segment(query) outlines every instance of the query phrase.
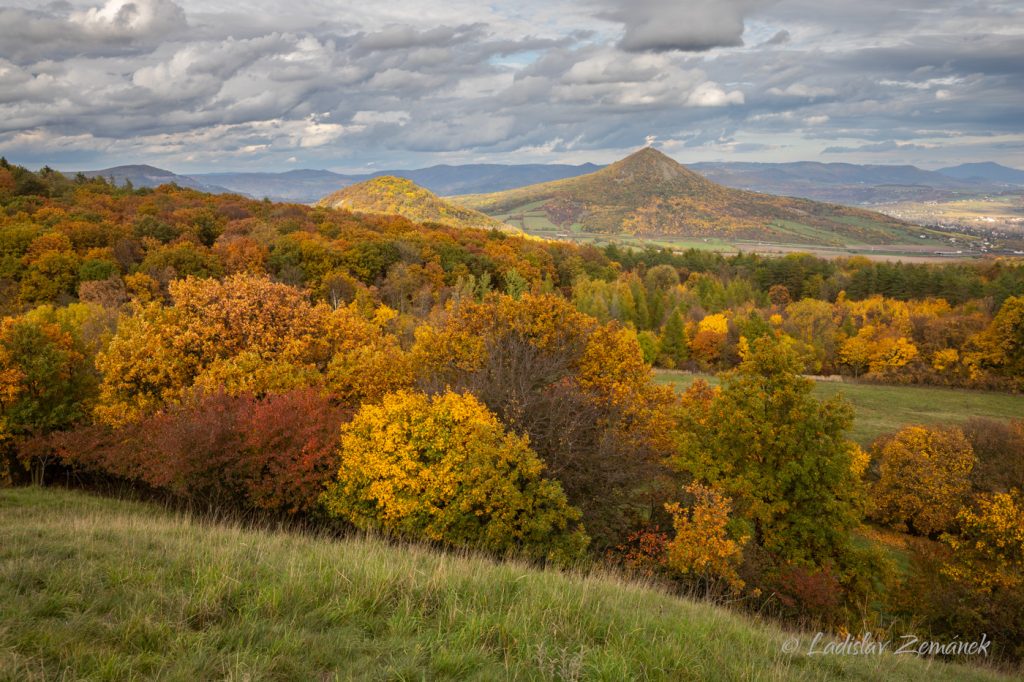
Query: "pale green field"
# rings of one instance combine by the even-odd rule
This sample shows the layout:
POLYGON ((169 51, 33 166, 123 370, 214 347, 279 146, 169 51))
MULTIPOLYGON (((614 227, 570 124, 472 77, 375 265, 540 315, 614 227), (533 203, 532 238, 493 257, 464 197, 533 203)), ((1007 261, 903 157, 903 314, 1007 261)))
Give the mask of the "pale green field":
POLYGON ((201 520, 150 505, 106 499, 61 489, 0 489, 0 680, 672 680, 910 680, 949 681, 999 679, 994 673, 906 656, 807 656, 810 636, 791 633, 705 603, 687 600, 606 574, 569 574, 357 538, 341 540, 201 520), (782 653, 783 644, 797 636, 796 653, 782 653))
MULTIPOLYGON (((973 417, 984 417, 1003 420, 1024 417, 1024 396, 1002 393, 931 387, 878 385, 865 383, 816 381, 814 394, 822 400, 838 393, 849 399, 855 410, 855 419, 851 437, 862 445, 867 445, 880 435, 892 432, 907 424, 951 424, 962 423, 973 417)), ((716 384, 715 376, 664 371, 656 371, 656 382, 674 384, 680 390, 685 390, 698 376, 716 384)))

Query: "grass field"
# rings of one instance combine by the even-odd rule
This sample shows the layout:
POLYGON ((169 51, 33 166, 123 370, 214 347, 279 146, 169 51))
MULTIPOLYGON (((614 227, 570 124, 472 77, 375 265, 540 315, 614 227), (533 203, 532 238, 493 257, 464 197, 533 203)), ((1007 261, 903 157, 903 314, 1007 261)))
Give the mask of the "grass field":
POLYGON ((795 654, 782 653, 781 645, 795 635, 707 604, 682 599, 607 575, 566 574, 364 539, 339 540, 204 521, 150 505, 100 498, 60 489, 0 489, 0 680, 214 679, 255 680, 379 679, 383 680, 626 679, 719 680, 995 680, 994 673, 903 656, 806 656, 806 634, 795 654))
MULTIPOLYGON (((897 430, 905 424, 945 424, 962 423, 973 417, 985 417, 1004 420, 1024 417, 1024 396, 1003 393, 914 386, 893 386, 862 383, 817 381, 813 393, 821 399, 840 393, 851 402, 855 410, 855 422, 850 437, 865 446, 880 435, 897 430)), ((663 371, 657 371, 656 382, 674 384, 680 390, 684 390, 699 376, 715 384, 715 376, 663 371)))

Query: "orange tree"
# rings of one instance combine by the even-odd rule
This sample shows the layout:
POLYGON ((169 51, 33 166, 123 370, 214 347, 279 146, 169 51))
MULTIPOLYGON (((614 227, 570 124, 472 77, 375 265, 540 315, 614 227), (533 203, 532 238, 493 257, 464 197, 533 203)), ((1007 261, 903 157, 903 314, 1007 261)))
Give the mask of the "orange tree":
POLYGON ((742 560, 742 547, 749 538, 744 535, 734 538, 729 526, 732 501, 717 490, 698 483, 691 483, 685 490, 694 499, 691 507, 683 507, 677 503, 667 504, 665 509, 672 515, 675 535, 667 544, 665 562, 673 570, 685 575, 692 574, 704 581, 711 590, 721 585, 727 590, 737 592, 745 586, 736 569, 742 560))
POLYGON ((407 385, 411 380, 411 368, 396 339, 382 328, 389 316, 384 309, 367 317, 353 307, 333 309, 326 304, 312 304, 303 291, 259 277, 235 275, 222 280, 188 278, 170 283, 171 306, 157 302, 136 305, 132 313, 124 317, 108 347, 96 360, 103 377, 97 416, 106 423, 119 424, 137 419, 167 403, 177 402, 194 387, 211 391, 223 386, 229 393, 281 391, 310 386, 322 387, 349 404, 379 397, 385 391, 407 385))
POLYGON ((387 396, 378 404, 365 404, 342 430, 337 478, 321 498, 328 513, 346 519, 361 528, 383 530, 408 537, 472 547, 498 553, 520 551, 534 557, 565 561, 581 554, 588 540, 578 523, 580 512, 569 505, 559 483, 543 477, 544 464, 529 446, 528 438, 507 433, 496 417, 473 396, 449 392, 431 397, 417 392, 398 392, 387 396))
POLYGON ((16 481, 23 480, 27 474, 26 463, 18 456, 17 444, 27 437, 42 435, 55 430, 66 428, 86 416, 95 385, 88 361, 88 351, 79 334, 72 315, 62 315, 50 307, 42 307, 18 317, 0 320, 0 446, 4 450, 7 475, 16 481))

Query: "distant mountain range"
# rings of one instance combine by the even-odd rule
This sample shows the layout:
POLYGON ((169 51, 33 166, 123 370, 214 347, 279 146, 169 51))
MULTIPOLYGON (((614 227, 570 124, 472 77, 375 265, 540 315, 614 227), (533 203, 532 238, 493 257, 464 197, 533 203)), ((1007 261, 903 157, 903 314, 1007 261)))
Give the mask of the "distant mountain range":
POLYGON ((532 232, 581 232, 607 234, 627 234, 649 237, 709 237, 823 245, 916 243, 930 231, 878 213, 856 208, 798 198, 765 194, 723 186, 689 169, 650 146, 604 168, 590 174, 493 193, 454 197, 456 202, 532 232))
MULTIPOLYGON (((990 192, 997 192, 1024 188, 1024 171, 990 163, 971 163, 933 171, 907 166, 804 162, 780 163, 695 163, 687 167, 715 182, 732 188, 853 205, 866 205, 904 201, 944 200, 990 192)), ((513 165, 489 164, 443 165, 413 170, 392 170, 363 174, 342 174, 324 170, 295 170, 278 173, 214 173, 183 175, 145 165, 122 166, 96 171, 87 171, 85 175, 112 178, 121 185, 128 179, 136 186, 151 187, 170 182, 208 192, 235 192, 253 197, 301 203, 312 203, 341 188, 381 176, 403 177, 440 196, 497 192, 533 184, 585 175, 601 169, 598 165, 533 164, 513 165)))
POLYGON ((976 183, 993 183, 1020 186, 1024 186, 1024 171, 1011 168, 992 162, 985 162, 981 163, 967 163, 940 169, 936 172, 953 178, 976 183))
POLYGON ((107 180, 111 180, 118 185, 123 185, 129 182, 136 187, 155 187, 165 184, 174 183, 180 186, 214 194, 227 193, 234 191, 225 187, 208 183, 191 176, 176 174, 170 171, 147 165, 124 165, 101 170, 87 171, 82 171, 83 175, 89 178, 101 177, 107 180))
POLYGON ((753 191, 848 204, 872 204, 906 200, 938 200, 960 194, 977 193, 986 189, 975 182, 967 181, 912 166, 880 165, 862 165, 842 163, 792 162, 788 163, 697 163, 689 167, 712 180, 731 187, 753 191))
POLYGON ((299 170, 280 173, 221 173, 192 175, 197 181, 219 185, 257 198, 268 197, 273 200, 311 203, 340 188, 375 178, 389 176, 405 178, 439 195, 449 195, 500 191, 528 184, 585 174, 598 169, 594 164, 573 165, 553 164, 502 165, 498 164, 471 164, 458 166, 442 165, 413 170, 390 170, 358 175, 346 175, 324 170, 299 170))
POLYGON ((515 231, 512 227, 484 214, 441 198, 406 178, 391 176, 381 176, 343 188, 321 199, 318 205, 344 209, 355 212, 404 216, 416 222, 433 222, 458 227, 515 231))

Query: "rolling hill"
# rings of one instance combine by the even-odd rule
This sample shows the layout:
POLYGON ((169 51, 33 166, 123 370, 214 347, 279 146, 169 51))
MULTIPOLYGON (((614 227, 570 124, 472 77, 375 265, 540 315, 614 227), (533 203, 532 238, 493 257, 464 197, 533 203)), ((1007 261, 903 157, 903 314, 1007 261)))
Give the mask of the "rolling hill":
POLYGON ((817 245, 920 243, 921 235, 940 237, 936 233, 875 212, 803 199, 775 196, 728 188, 704 178, 653 148, 646 148, 594 173, 497 193, 461 196, 452 200, 525 229, 557 229, 591 233, 728 238, 817 245))
POLYGON ((317 205, 344 209, 355 212, 377 214, 398 214, 416 222, 432 222, 457 227, 488 229, 515 230, 511 226, 484 214, 445 200, 407 179, 391 176, 382 176, 346 187, 321 199, 317 205))
POLYGON ((369 174, 347 175, 325 170, 295 170, 279 173, 260 172, 238 173, 215 173, 192 175, 196 181, 210 183, 257 198, 267 197, 276 201, 312 203, 336 189, 382 176, 394 176, 408 179, 438 195, 449 195, 500 191, 525 185, 570 177, 592 172, 601 167, 593 164, 572 165, 560 164, 468 164, 464 165, 438 165, 420 169, 379 171, 369 174))

